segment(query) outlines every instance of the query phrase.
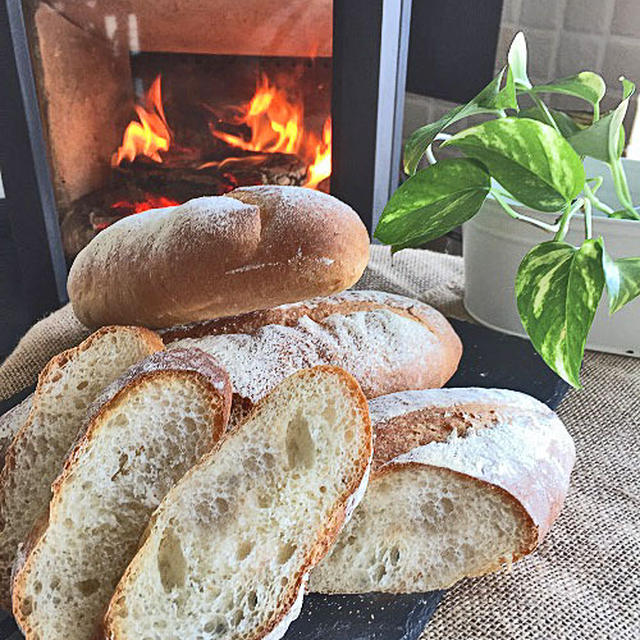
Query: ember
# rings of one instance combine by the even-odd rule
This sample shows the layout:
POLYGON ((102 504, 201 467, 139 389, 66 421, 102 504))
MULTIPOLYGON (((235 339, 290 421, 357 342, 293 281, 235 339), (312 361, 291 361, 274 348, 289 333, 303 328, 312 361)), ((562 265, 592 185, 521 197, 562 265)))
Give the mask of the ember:
MULTIPOLYGON (((166 207, 179 205, 181 202, 162 196, 158 196, 146 193, 143 200, 130 202, 131 201, 121 200, 112 204, 110 208, 117 211, 118 217, 125 217, 142 212, 147 210, 166 207)), ((96 231, 100 231, 112 224, 113 220, 107 221, 98 221, 94 222, 93 226, 96 231)))

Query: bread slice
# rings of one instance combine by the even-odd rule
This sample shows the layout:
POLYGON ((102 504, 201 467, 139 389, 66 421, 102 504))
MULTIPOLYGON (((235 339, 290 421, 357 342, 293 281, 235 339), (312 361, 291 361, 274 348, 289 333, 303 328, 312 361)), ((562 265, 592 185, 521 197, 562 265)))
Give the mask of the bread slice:
POLYGON ((18 432, 26 422, 29 416, 32 406, 33 398, 33 394, 29 394, 24 400, 15 406, 0 417, 0 458, 3 459, 7 449, 18 432))
POLYGON ((50 485, 62 469, 62 464, 81 427, 86 410, 102 389, 116 379, 133 364, 150 354, 164 348, 157 334, 146 329, 134 327, 106 327, 97 331, 79 345, 54 357, 41 373, 33 399, 33 405, 27 421, 20 429, 6 453, 4 466, 0 475, 0 606, 10 607, 10 582, 11 570, 18 544, 24 540, 36 521, 46 509, 51 498, 50 485))
POLYGON ((370 401, 370 410, 376 438, 372 478, 364 499, 328 556, 311 575, 310 590, 324 593, 421 592, 446 588, 465 576, 478 576, 501 568, 534 550, 559 513, 568 489, 569 478, 575 457, 574 443, 558 417, 545 405, 523 394, 504 390, 471 388, 417 391, 394 394, 370 401))
POLYGON ((156 353, 135 366, 105 392, 91 410, 86 431, 65 463, 64 470, 55 482, 47 523, 37 528, 24 549, 14 577, 13 612, 27 639, 90 640, 100 622, 117 582, 134 555, 150 515, 170 488, 224 434, 231 404, 231 388, 226 375, 207 354, 195 349, 156 353))
POLYGON ((278 640, 299 613, 307 574, 326 552, 364 490, 372 449, 370 426, 365 398, 352 376, 335 367, 320 367, 293 374, 259 404, 245 422, 226 436, 219 449, 205 456, 168 494, 152 518, 148 536, 115 591, 104 621, 104 638, 162 640, 169 638, 260 639, 278 640))
POLYGON ((176 346, 201 348, 214 356, 229 373, 234 389, 234 422, 287 376, 300 369, 327 364, 340 366, 353 375, 368 398, 408 389, 420 389, 442 386, 456 370, 462 351, 460 340, 446 319, 433 308, 410 298, 374 291, 355 291, 278 307, 277 308, 170 330, 162 335, 169 348, 176 346))

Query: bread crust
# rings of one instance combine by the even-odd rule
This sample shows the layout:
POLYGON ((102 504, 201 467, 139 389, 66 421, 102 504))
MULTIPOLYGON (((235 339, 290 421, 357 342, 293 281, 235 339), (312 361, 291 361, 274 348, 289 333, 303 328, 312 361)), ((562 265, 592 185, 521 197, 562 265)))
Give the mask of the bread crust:
MULTIPOLYGON (((403 392, 377 398, 368 402, 375 435, 375 447, 371 481, 367 491, 371 499, 375 500, 378 483, 406 473, 411 473, 411 482, 419 486, 422 473, 436 474, 457 482, 461 481, 482 491, 496 494, 512 507, 520 524, 518 546, 502 557, 495 557, 467 576, 478 576, 498 570, 535 550, 561 510, 568 488, 570 474, 575 458, 573 441, 557 416, 543 404, 523 394, 506 390, 471 388, 453 388, 403 392)), ((337 561, 331 558, 322 566, 316 583, 312 575, 311 588, 326 593, 345 592, 350 578, 338 577, 339 566, 346 558, 340 554, 337 561)), ((424 575, 421 567, 410 565, 380 590, 389 593, 415 592, 424 575)), ((361 541, 361 549, 373 546, 380 541, 373 535, 373 539, 361 541)), ((390 534, 384 541, 392 546, 395 542, 390 534)), ((343 534, 353 536, 356 532, 347 529, 343 534)), ((391 489, 385 481, 386 496, 391 489)), ((357 535, 366 537, 367 533, 360 530, 357 535)), ((445 588, 452 585, 439 584, 437 588, 445 588)))
MULTIPOLYGON (((322 327, 330 316, 346 316, 359 312, 387 311, 412 321, 433 335, 433 342, 425 349, 416 348, 412 355, 411 362, 392 375, 381 363, 376 365, 377 372, 365 379, 356 375, 366 397, 371 398, 403 390, 441 387, 455 373, 462 353, 461 341, 445 317, 430 306, 413 299, 377 291, 347 291, 330 297, 314 299, 261 311, 194 324, 175 327, 160 333, 167 346, 184 339, 196 339, 225 334, 243 334, 254 336, 263 328, 272 325, 295 327, 305 316, 322 327)), ((241 397, 236 383, 234 403, 234 412, 246 413, 253 399, 241 397)))
MULTIPOLYGON (((337 376, 344 382, 350 393, 358 412, 363 418, 364 433, 358 448, 359 453, 356 467, 342 494, 337 501, 333 514, 322 529, 318 531, 316 537, 298 571, 291 577, 279 608, 269 620, 244 640, 276 640, 286 632, 286 620, 290 618, 289 623, 293 620, 296 606, 300 601, 310 571, 326 554, 335 540, 343 525, 352 506, 351 501, 352 496, 357 495, 368 475, 373 453, 372 431, 366 399, 356 380, 344 370, 330 365, 326 365, 299 371, 290 377, 302 377, 327 372, 337 376)), ((124 586, 128 580, 134 579, 138 570, 138 558, 143 552, 149 539, 145 539, 138 553, 125 572, 113 595, 101 628, 97 636, 97 640, 125 640, 126 636, 118 631, 117 620, 114 610, 123 594, 124 586)), ((242 437, 242 427, 226 434, 226 435, 215 449, 205 455, 202 460, 185 474, 185 478, 195 473, 215 455, 229 438, 242 437)), ((246 420, 252 419, 261 412, 262 405, 268 403, 268 395, 255 405, 246 420)), ((150 529, 163 508, 162 503, 150 521, 150 529)), ((179 488, 174 487, 163 503, 171 499, 171 493, 179 488)))
POLYGON ((350 207, 327 194, 299 187, 259 186, 239 188, 223 196, 197 198, 180 206, 149 211, 122 219, 99 234, 76 257, 69 274, 68 291, 76 315, 86 326, 95 327, 107 324, 136 324, 156 328, 245 312, 344 290, 358 280, 369 259, 369 236, 361 220, 350 207))
POLYGON ((230 382, 225 372, 217 366, 213 358, 198 349, 157 352, 134 366, 105 390, 88 411, 85 427, 68 455, 61 472, 52 485, 52 499, 49 507, 37 522, 18 552, 12 573, 12 603, 13 615, 28 640, 33 632, 22 605, 24 599, 26 582, 33 554, 37 552, 39 543, 47 530, 50 513, 55 510, 65 483, 70 476, 99 429, 103 427, 103 418, 115 411, 128 395, 146 382, 158 377, 181 376, 190 378, 208 394, 212 403, 222 401, 222 412, 216 414, 218 420, 212 425, 214 448, 218 446, 224 434, 230 413, 232 394, 230 382))
MULTIPOLYGON (((105 326, 95 332, 78 345, 62 352, 51 359, 44 368, 39 375, 36 389, 33 395, 32 404, 27 420, 20 428, 5 453, 4 465, 0 474, 0 500, 10 485, 12 474, 16 465, 15 442, 27 436, 40 403, 39 398, 45 391, 46 385, 53 380, 66 365, 81 353, 92 347, 95 342, 112 333, 130 332, 136 335, 147 347, 149 353, 164 350, 164 345, 157 333, 143 327, 125 326, 105 326)), ((0 606, 7 610, 11 608, 10 583, 4 583, 4 576, 0 588, 0 606)), ((4 515, 0 513, 0 523, 4 526, 4 515)))
POLYGON ((569 485, 569 477, 575 461, 575 449, 572 439, 555 413, 542 403, 524 394, 506 390, 471 388, 467 389, 445 389, 402 393, 373 400, 370 406, 376 435, 376 449, 374 453, 374 475, 403 463, 421 463, 424 446, 433 443, 445 444, 506 424, 508 433, 510 428, 516 443, 514 426, 526 424, 531 447, 512 447, 509 463, 513 469, 500 468, 498 458, 494 459, 496 469, 491 471, 484 465, 479 470, 470 447, 469 456, 455 461, 443 459, 440 465, 506 491, 524 507, 536 530, 536 545, 542 540, 561 511, 569 485), (415 397, 414 407, 402 413, 384 418, 384 410, 379 408, 395 396, 415 397))

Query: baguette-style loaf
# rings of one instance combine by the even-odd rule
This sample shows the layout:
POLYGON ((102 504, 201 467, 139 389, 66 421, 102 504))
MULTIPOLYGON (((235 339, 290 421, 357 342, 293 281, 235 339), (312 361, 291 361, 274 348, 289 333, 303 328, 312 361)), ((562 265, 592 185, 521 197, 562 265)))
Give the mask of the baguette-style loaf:
POLYGON ((167 495, 151 519, 147 537, 115 591, 104 620, 104 637, 110 640, 165 640, 170 638, 221 640, 278 640, 299 613, 308 571, 324 556, 364 491, 372 452, 372 440, 366 401, 354 378, 337 367, 320 367, 301 371, 288 378, 259 403, 247 420, 226 436, 218 449, 204 456, 167 495))
POLYGON ((344 290, 358 280, 368 261, 369 239, 366 229, 354 210, 335 198, 321 192, 299 187, 260 186, 239 188, 223 196, 198 198, 176 207, 152 210, 122 219, 101 232, 76 257, 69 274, 68 291, 76 315, 86 326, 95 327, 107 324, 135 324, 156 328, 246 312, 344 290))
POLYGON ((301 369, 326 364, 341 366, 356 378, 368 398, 403 390, 440 387, 455 373, 461 354, 461 342, 449 323, 439 312, 424 303, 401 296, 374 291, 352 291, 239 316, 171 329, 162 335, 169 347, 198 347, 214 356, 229 374, 234 390, 234 421, 286 377, 301 369))
POLYGON ((558 417, 547 406, 521 393, 497 389, 455 388, 398 393, 372 400, 369 405, 376 440, 372 476, 365 498, 328 556, 311 575, 310 590, 324 593, 421 592, 447 588, 463 577, 483 575, 517 560, 535 549, 561 510, 575 457, 573 441, 558 417))
POLYGON ((27 640, 90 640, 96 632, 116 585, 135 553, 149 517, 169 490, 223 435, 230 412, 231 389, 226 375, 207 354, 197 350, 175 350, 156 353, 135 365, 102 393, 88 412, 86 429, 65 463, 62 473, 53 484, 53 496, 46 521, 37 526, 20 552, 13 583, 13 613, 27 640))
POLYGON ((33 398, 31 411, 6 452, 4 466, 0 475, 0 606, 10 608, 10 583, 11 569, 18 546, 25 538, 47 507, 51 497, 51 485, 61 470, 65 457, 81 429, 86 410, 103 388, 115 380, 132 365, 148 355, 163 349, 163 343, 156 333, 138 327, 105 327, 90 336, 79 345, 54 357, 41 372, 33 398))

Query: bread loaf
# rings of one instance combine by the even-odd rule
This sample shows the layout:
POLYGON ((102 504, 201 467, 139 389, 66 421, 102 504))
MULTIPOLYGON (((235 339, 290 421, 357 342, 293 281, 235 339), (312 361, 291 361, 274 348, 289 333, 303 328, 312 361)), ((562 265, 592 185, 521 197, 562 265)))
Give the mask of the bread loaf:
POLYGON ((169 490, 192 465, 220 439, 225 430, 230 408, 231 390, 226 376, 209 356, 195 349, 156 353, 136 365, 103 392, 90 409, 85 432, 65 462, 63 472, 54 483, 48 519, 34 530, 21 552, 13 583, 13 613, 28 640, 92 640, 116 585, 135 553, 149 517, 169 490))
POLYGON ((86 410, 102 389, 116 379, 133 364, 164 347, 160 338, 150 330, 134 327, 106 327, 93 334, 79 345, 54 357, 40 374, 29 415, 7 450, 3 469, 0 475, 0 605, 10 608, 10 574, 18 544, 24 540, 36 521, 46 509, 51 497, 50 486, 62 468, 62 464, 81 427, 86 410))
POLYGON ((535 550, 561 510, 575 456, 573 441, 556 415, 541 403, 519 392, 474 388, 412 391, 377 398, 369 403, 376 441, 372 477, 364 499, 330 553, 311 575, 310 590, 327 593, 422 592, 446 588, 465 576, 478 576, 498 569, 535 550))
POLYGON ((104 637, 111 640, 184 638, 278 640, 299 613, 308 571, 323 557, 363 492, 372 451, 371 433, 366 402, 353 377, 334 367, 321 367, 296 373, 262 400, 247 420, 225 438, 219 448, 206 456, 169 492, 153 516, 146 539, 115 590, 104 621, 104 637))
POLYGON ((229 374, 234 390, 234 421, 286 377, 301 369, 324 364, 338 365, 351 373, 358 381, 368 398, 403 390, 442 386, 455 373, 461 354, 461 342, 442 314, 427 305, 405 297, 373 291, 354 291, 229 318, 173 329, 162 334, 169 347, 198 347, 211 354, 229 374))
POLYGON ((357 215, 350 207, 327 194, 299 187, 258 186, 237 189, 223 196, 197 198, 177 207, 152 210, 124 218, 101 232, 77 256, 69 273, 68 290, 75 314, 86 326, 95 327, 107 324, 136 324, 155 328, 246 312, 344 290, 358 280, 368 262, 369 242, 367 231, 357 215))

